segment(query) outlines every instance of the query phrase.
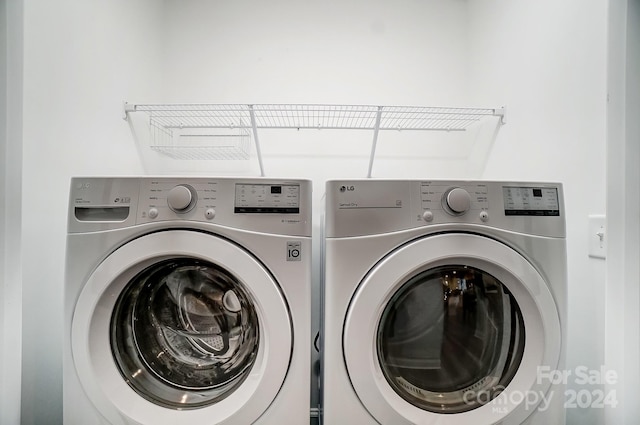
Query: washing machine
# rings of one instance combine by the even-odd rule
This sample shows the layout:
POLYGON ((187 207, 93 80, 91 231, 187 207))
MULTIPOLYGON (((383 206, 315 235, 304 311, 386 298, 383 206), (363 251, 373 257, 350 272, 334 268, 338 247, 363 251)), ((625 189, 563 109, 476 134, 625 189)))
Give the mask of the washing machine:
POLYGON ((374 425, 564 424, 564 385, 557 375, 563 371, 566 341, 566 243, 562 185, 550 183, 471 181, 337 180, 327 182, 324 233, 324 283, 322 345, 322 416, 324 424, 374 425))
POLYGON ((289 423, 303 424, 309 422, 311 234, 311 185, 310 181, 255 178, 127 178, 75 178, 71 179, 66 260, 63 374, 64 423, 68 425, 113 424, 267 425, 289 423))

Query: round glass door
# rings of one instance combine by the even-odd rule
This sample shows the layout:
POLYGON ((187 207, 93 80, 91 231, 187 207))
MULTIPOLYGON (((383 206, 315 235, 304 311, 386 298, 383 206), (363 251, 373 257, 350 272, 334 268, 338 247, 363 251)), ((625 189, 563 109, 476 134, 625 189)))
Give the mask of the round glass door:
POLYGON ((224 268, 203 260, 192 258, 181 258, 162 261, 146 268, 134 277, 117 300, 111 322, 111 348, 120 372, 130 386, 143 397, 159 405, 181 409, 201 407, 222 400, 243 382, 251 369, 258 351, 260 335, 256 310, 252 300, 237 278, 224 268))
POLYGON ((144 235, 119 247, 105 258, 87 279, 76 302, 71 329, 71 347, 77 376, 87 396, 109 423, 152 423, 156 425, 215 423, 229 425, 254 423, 269 407, 279 392, 288 372, 293 344, 292 324, 287 303, 274 276, 250 252, 224 238, 202 232, 183 230, 169 230, 144 235))
POLYGON ((558 310, 547 283, 531 263, 513 249, 493 239, 473 234, 452 233, 428 236, 403 245, 375 264, 359 285, 351 299, 344 324, 343 343, 345 366, 352 385, 363 406, 381 424, 407 425, 419 423, 425 425, 457 425, 469 423, 501 423, 510 425, 522 423, 538 405, 526 404, 518 395, 531 393, 547 394, 550 381, 537 379, 540 365, 554 369, 558 368, 562 346, 558 310))
POLYGON ((447 265, 429 269, 409 278, 394 295, 384 309, 378 329, 377 352, 381 368, 387 381, 397 394, 413 405, 425 410, 438 413, 458 413, 472 410, 494 399, 510 382, 520 364, 524 350, 525 332, 522 314, 514 297, 500 281, 485 271, 465 265, 447 265), (469 397, 470 391, 483 397, 469 397))

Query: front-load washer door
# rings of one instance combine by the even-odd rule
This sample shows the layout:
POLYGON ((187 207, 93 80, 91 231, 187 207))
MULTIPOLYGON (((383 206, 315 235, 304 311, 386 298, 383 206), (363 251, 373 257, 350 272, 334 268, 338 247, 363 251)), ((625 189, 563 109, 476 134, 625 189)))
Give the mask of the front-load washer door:
POLYGON ((109 255, 89 277, 77 301, 72 324, 72 352, 77 374, 88 396, 103 416, 112 424, 250 424, 263 414, 279 392, 288 370, 292 347, 292 325, 287 304, 277 283, 267 269, 247 251, 226 239, 197 231, 172 230, 145 235, 122 246, 109 255))
POLYGON ((537 409, 544 396, 549 398, 549 380, 538 380, 539 366, 546 366, 553 370, 558 367, 561 347, 561 329, 556 305, 544 279, 524 257, 500 242, 474 234, 452 233, 426 237, 409 243, 390 253, 369 272, 358 288, 350 304, 344 327, 343 340, 344 356, 350 380, 362 404, 379 423, 385 425, 418 424, 519 424, 537 409))

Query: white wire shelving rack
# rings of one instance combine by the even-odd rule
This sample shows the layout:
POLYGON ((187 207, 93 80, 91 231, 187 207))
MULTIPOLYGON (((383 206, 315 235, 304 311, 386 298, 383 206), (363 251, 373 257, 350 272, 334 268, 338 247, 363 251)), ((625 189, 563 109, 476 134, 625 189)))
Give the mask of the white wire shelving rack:
POLYGON ((142 112, 148 114, 152 149, 176 159, 233 160, 248 159, 252 140, 255 144, 261 175, 265 176, 259 137, 260 129, 316 129, 367 130, 373 132, 367 177, 371 177, 379 132, 391 130, 436 131, 465 131, 473 124, 488 117, 498 117, 501 125, 506 123, 505 108, 462 108, 440 107, 307 104, 136 104, 124 103, 124 119, 132 113, 142 112))

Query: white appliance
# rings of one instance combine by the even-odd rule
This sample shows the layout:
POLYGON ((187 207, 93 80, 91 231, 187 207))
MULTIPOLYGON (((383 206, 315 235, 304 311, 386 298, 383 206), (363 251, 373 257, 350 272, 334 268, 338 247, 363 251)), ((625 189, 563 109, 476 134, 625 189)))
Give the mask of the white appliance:
POLYGON ((563 193, 561 184, 469 181, 335 180, 326 184, 324 311, 322 338, 322 415, 324 424, 374 425, 564 424, 564 388, 556 373, 564 368, 566 337, 566 250, 563 193))
POLYGON ((113 424, 153 424, 228 425, 308 423, 310 382, 311 182, 301 180, 148 177, 140 178, 72 178, 69 210, 65 292, 64 399, 64 423, 68 425, 113 424))

